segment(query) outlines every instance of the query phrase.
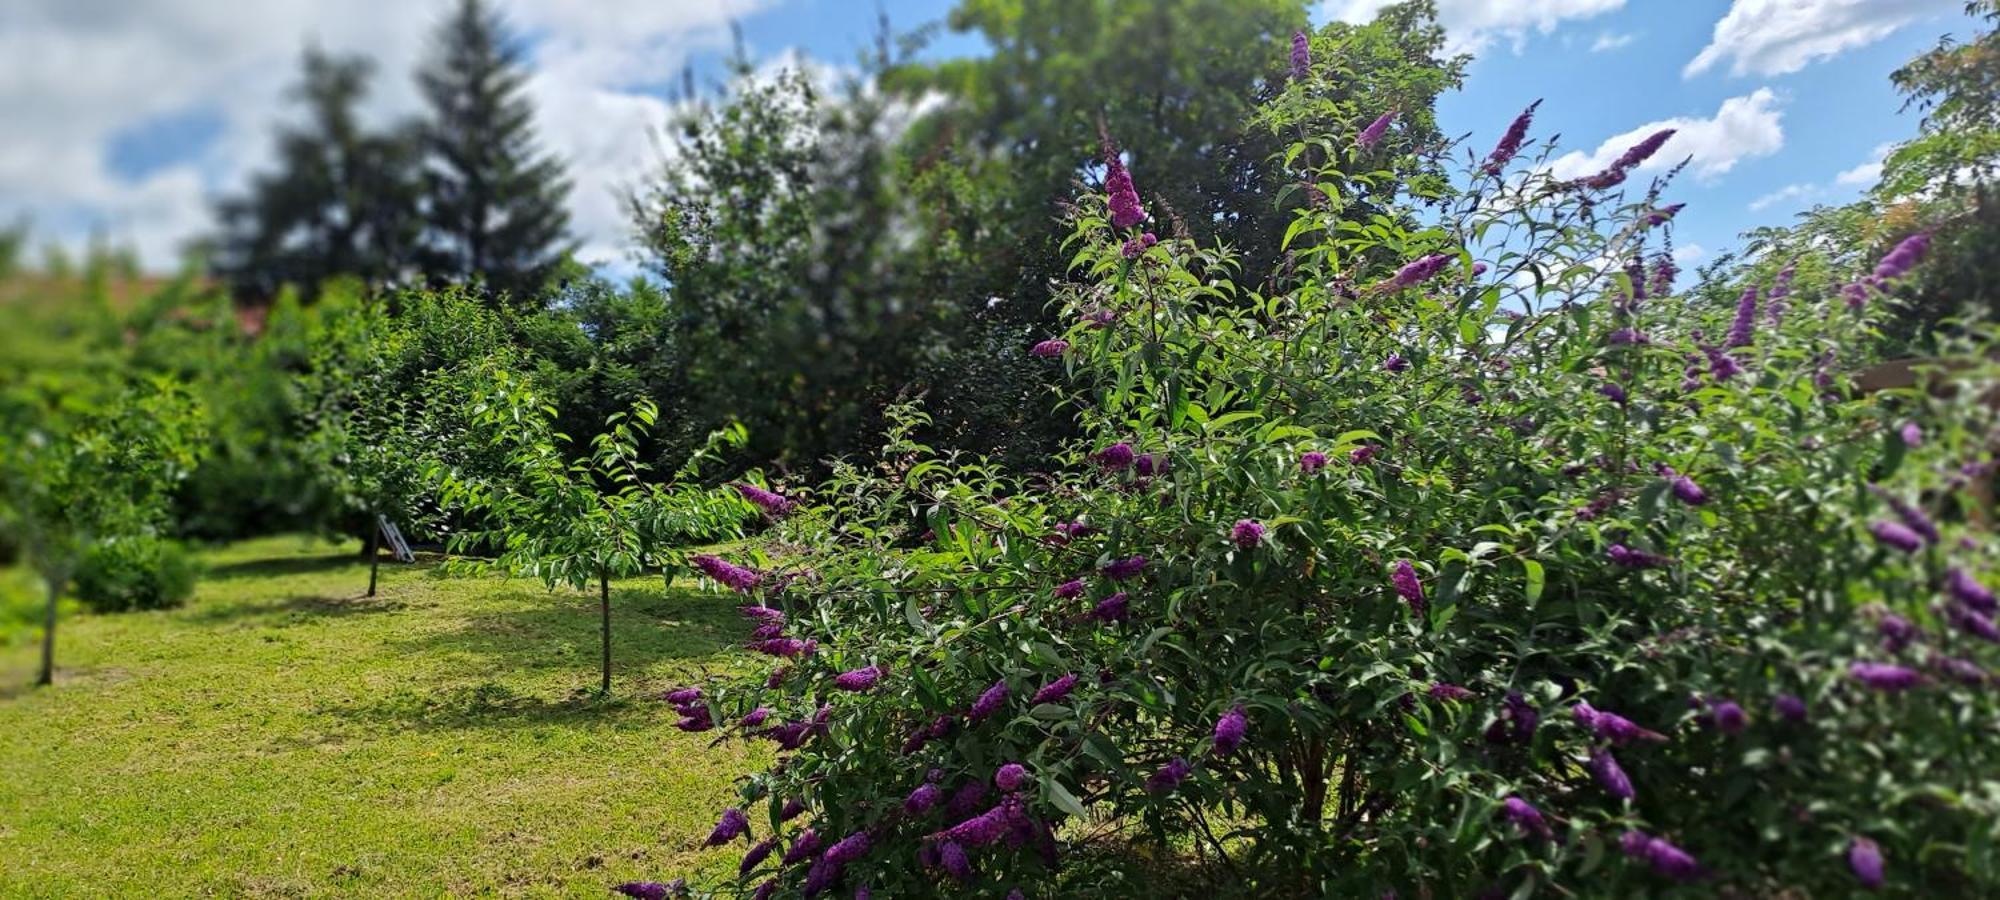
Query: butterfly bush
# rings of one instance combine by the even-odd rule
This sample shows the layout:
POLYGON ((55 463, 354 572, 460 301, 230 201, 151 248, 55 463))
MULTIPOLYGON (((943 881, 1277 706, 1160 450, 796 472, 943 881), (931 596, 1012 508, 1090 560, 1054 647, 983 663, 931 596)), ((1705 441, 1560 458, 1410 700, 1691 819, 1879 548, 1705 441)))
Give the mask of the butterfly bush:
POLYGON ((754 597, 755 669, 675 696, 685 715, 725 738, 776 744, 774 764, 746 776, 711 840, 743 874, 713 889, 730 896, 1129 895, 1102 860, 1180 855, 1229 896, 1844 896, 1869 888, 1965 897, 2000 892, 2000 714, 1992 617, 2000 568, 1974 486, 1993 477, 1995 367, 1980 333, 1950 340, 1913 390, 1865 394, 1854 381, 1904 286, 1923 277, 1924 232, 1792 260, 1751 258, 1679 292, 1671 259, 1672 182, 1629 179, 1672 135, 1655 132, 1592 179, 1554 179, 1528 107, 1505 134, 1422 151, 1452 182, 1385 186, 1371 157, 1403 149, 1305 129, 1381 116, 1379 109, 1285 119, 1320 75, 1303 66, 1258 119, 1314 149, 1287 155, 1300 182, 1320 187, 1283 236, 1284 271, 1240 279, 1230 251, 1170 237, 1128 256, 1143 216, 1131 175, 1109 151, 1110 188, 1077 198, 1061 330, 1036 354, 1063 357, 1078 440, 1032 472, 927 450, 921 409, 894 408, 879 467, 843 466, 774 527, 772 568, 815 573, 786 585, 715 558, 695 560, 709 579, 754 597))

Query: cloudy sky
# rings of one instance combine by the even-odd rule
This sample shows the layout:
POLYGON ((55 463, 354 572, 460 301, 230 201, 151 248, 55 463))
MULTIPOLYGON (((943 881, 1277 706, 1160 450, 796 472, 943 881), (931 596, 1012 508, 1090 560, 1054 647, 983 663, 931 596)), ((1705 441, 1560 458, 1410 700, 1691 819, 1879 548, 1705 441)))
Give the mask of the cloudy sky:
MULTIPOLYGON (((1464 90, 1441 101, 1443 126, 1483 149, 1528 101, 1545 97, 1535 131, 1563 135, 1560 174, 1591 172, 1644 134, 1668 124, 1681 130, 1651 166, 1694 157, 1673 198, 1691 204, 1679 223, 1683 245, 1694 258, 1727 247, 1746 227, 1783 221, 1813 204, 1849 200, 1873 183, 1883 144, 1910 136, 1917 124, 1887 83, 1888 72, 1945 33, 1968 34, 1961 0, 1439 0, 1454 44, 1479 55, 1464 90)), ((7 0, 0 13, 0 221, 28 214, 42 238, 77 243, 96 230, 137 248, 150 268, 172 268, 179 246, 208 226, 208 196, 237 186, 270 158, 270 123, 288 114, 282 99, 304 43, 375 56, 381 66, 370 114, 386 119, 417 107, 409 72, 447 0, 7 0)), ((586 260, 617 264, 628 252, 616 191, 643 174, 657 153, 647 131, 667 117, 666 90, 685 65, 712 74, 729 45, 729 22, 740 21, 753 54, 765 59, 796 52, 837 64, 848 62, 871 38, 877 4, 846 0, 499 0, 510 19, 529 39, 535 70, 531 84, 545 143, 568 161, 576 186, 570 201, 586 260)), ((881 0, 894 25, 908 27, 942 18, 951 0, 881 0)), ((1384 0, 1324 0, 1315 18, 1363 20, 1384 0)), ((979 43, 961 36, 940 41, 933 55, 977 53, 979 43)))

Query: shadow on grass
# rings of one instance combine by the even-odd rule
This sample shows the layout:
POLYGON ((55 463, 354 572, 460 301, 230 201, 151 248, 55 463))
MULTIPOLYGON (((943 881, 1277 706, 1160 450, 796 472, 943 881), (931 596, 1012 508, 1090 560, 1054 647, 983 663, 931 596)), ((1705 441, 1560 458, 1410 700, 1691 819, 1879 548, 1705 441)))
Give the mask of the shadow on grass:
POLYGON ((410 687, 359 705, 347 705, 323 711, 365 723, 436 729, 535 726, 557 724, 604 726, 635 718, 654 719, 660 712, 635 672, 664 660, 700 660, 730 651, 747 637, 749 627, 735 611, 738 599, 695 591, 620 588, 612 591, 613 672, 619 691, 606 698, 595 691, 600 649, 600 622, 596 596, 571 591, 526 591, 494 598, 523 606, 471 613, 455 628, 396 639, 386 645, 392 653, 417 658, 480 657, 489 672, 573 673, 578 687, 559 697, 532 695, 493 681, 410 687))
POLYGON ((321 573, 352 566, 358 570, 365 565, 365 560, 353 553, 333 553, 308 556, 292 556, 264 559, 257 559, 209 566, 202 575, 207 580, 225 581, 254 578, 267 578, 321 573))
MULTIPOLYGON (((294 621, 331 617, 344 617, 362 614, 393 612, 406 609, 410 604, 387 597, 337 597, 307 594, 296 594, 285 598, 259 601, 243 600, 203 604, 185 618, 189 623, 201 625, 245 622, 251 620, 288 618, 294 621)), ((278 622, 267 622, 263 624, 285 624, 278 622)))

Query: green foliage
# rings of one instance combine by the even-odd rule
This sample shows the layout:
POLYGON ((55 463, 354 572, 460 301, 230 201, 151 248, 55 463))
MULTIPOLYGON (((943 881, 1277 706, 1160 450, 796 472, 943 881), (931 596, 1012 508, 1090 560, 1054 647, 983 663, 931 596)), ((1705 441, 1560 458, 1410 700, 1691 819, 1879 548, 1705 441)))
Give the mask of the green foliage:
POLYGON ((100 613, 172 608, 180 605, 193 594, 198 573, 193 559, 180 545, 159 537, 144 535, 103 541, 87 550, 74 577, 74 592, 92 611, 100 613))
POLYGON ((763 725, 727 730, 795 751, 742 784, 755 838, 795 841, 803 828, 859 851, 795 866, 753 865, 731 887, 746 893, 769 878, 782 897, 865 885, 886 895, 1115 890, 1061 861, 1109 836, 1209 856, 1208 891, 1247 896, 1639 895, 1681 889, 1693 895, 1841 895, 1857 888, 1845 854, 1859 840, 1880 845, 1891 888, 1979 895, 1998 886, 1994 644, 1981 640, 1982 600, 1950 571, 1989 584, 1999 564, 1975 483, 1991 480, 1999 371, 1984 330, 1952 342, 1914 389, 1862 395, 1850 382, 1911 281, 1887 280, 1850 310, 1841 288, 1866 273, 1837 256, 1803 260, 1782 310, 1676 293, 1652 264, 1664 181, 1628 192, 1551 179, 1539 144, 1497 175, 1474 163, 1451 181, 1398 174, 1441 170, 1454 147, 1357 145, 1367 115, 1321 113, 1313 79, 1287 84, 1259 113, 1276 133, 1298 133, 1281 164, 1326 199, 1294 209, 1280 238, 1293 271, 1271 290, 1242 285, 1232 249, 1173 237, 1130 258, 1099 194, 1081 197, 1064 257, 1081 281, 1062 288, 1062 361, 1084 438, 1062 447, 1055 472, 1028 474, 924 446, 901 420, 876 468, 841 467, 815 509, 786 521, 759 597, 783 610, 786 659, 770 672, 704 684, 705 720, 731 724, 762 708, 763 725), (908 812, 904 803, 927 783, 970 802, 908 812), (1026 767, 1018 790, 995 784, 1006 763, 1026 767), (1241 709, 1242 744, 1228 747, 1226 718, 1241 709), (1907 689, 1885 685, 1869 665, 1890 665, 1907 689), (972 866, 953 873, 948 844, 970 853, 972 866), (1071 676, 1067 693, 1030 700, 1071 676))

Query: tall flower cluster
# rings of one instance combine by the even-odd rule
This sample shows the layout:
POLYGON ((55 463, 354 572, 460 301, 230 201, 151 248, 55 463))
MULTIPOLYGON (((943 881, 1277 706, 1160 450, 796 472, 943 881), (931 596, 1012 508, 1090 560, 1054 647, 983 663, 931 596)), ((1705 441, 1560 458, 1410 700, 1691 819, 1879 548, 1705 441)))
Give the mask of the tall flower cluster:
POLYGON ((708 554, 699 554, 689 558, 689 562, 705 576, 739 593, 748 593, 756 588, 763 578, 762 574, 750 569, 733 564, 716 556, 708 554))
POLYGON ((1104 160, 1107 170, 1105 186, 1108 197, 1112 226, 1121 229, 1133 227, 1145 221, 1147 217, 1137 193, 1134 183, 1121 158, 1117 148, 1107 140, 1104 145, 1104 160))
POLYGON ((1536 109, 1543 100, 1537 99, 1517 115, 1484 162, 1482 169, 1487 175, 1498 175, 1520 151, 1532 122, 1536 109))
POLYGON ((1628 149, 1603 170, 1578 182, 1581 186, 1594 190, 1604 190, 1624 182, 1630 171, 1642 164, 1659 150, 1675 133, 1675 129, 1663 129, 1650 135, 1628 149))
POLYGON ((1303 30, 1294 32, 1291 42, 1290 63, 1290 74, 1293 80, 1303 80, 1309 76, 1311 63, 1310 42, 1307 33, 1303 30))
POLYGON ((744 498, 760 508, 768 515, 775 518, 782 517, 793 511, 795 504, 792 500, 774 492, 743 482, 737 482, 732 485, 744 498))
POLYGON ((1395 109, 1382 114, 1358 134, 1356 142, 1361 148, 1371 148, 1381 141, 1397 114, 1395 109))

